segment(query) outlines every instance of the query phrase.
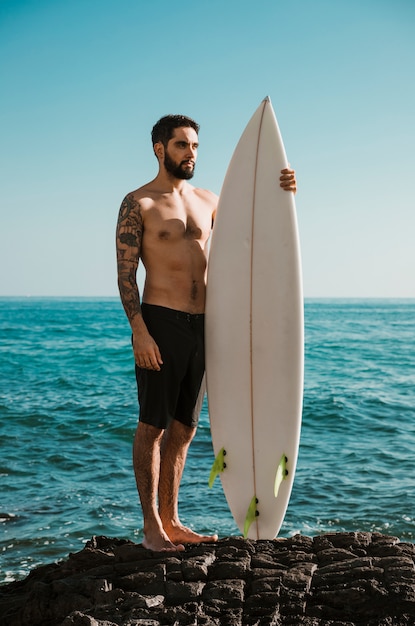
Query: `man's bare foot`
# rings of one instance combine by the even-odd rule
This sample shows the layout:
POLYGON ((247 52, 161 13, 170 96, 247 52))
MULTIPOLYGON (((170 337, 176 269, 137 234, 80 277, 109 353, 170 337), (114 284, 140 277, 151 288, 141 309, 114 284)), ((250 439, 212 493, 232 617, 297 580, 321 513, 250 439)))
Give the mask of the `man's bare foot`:
POLYGON ((185 551, 185 546, 178 542, 177 544, 171 541, 166 533, 160 533, 149 533, 144 535, 144 539, 142 543, 143 547, 150 550, 157 552, 170 552, 185 551))
POLYGON ((218 542, 218 535, 203 535, 199 534, 184 526, 180 524, 172 524, 167 526, 165 525, 164 527, 170 538, 173 543, 185 544, 188 543, 192 544, 196 543, 209 542, 218 542))

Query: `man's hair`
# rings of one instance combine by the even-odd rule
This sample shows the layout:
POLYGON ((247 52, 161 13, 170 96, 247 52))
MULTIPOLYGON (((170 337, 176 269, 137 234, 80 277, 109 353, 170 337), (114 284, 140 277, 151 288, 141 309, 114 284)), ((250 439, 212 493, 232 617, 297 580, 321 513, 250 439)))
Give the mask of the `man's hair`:
POLYGON ((153 146, 157 143, 161 142, 166 148, 169 141, 172 137, 176 128, 185 127, 192 127, 198 135, 199 129, 199 125, 192 119, 186 116, 180 115, 168 115, 161 118, 154 126, 151 133, 153 146))

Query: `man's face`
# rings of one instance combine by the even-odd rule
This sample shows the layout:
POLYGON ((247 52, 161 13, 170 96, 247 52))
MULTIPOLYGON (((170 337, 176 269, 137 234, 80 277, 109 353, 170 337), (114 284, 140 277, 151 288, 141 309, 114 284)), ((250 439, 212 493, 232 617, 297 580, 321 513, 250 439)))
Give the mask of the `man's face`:
POLYGON ((197 155, 198 143, 198 137, 196 132, 193 128, 187 127, 182 127, 174 130, 174 135, 169 141, 164 153, 164 166, 167 172, 176 178, 181 179, 188 180, 193 177, 197 155))

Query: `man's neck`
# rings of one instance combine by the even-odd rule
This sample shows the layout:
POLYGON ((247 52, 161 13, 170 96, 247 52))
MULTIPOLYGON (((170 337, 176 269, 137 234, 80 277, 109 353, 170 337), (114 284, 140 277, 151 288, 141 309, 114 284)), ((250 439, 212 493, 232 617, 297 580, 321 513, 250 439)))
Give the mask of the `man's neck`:
POLYGON ((192 187, 187 180, 177 178, 169 173, 165 171, 161 170, 158 174, 154 180, 154 184, 159 188, 163 190, 164 193, 177 193, 182 195, 192 187))

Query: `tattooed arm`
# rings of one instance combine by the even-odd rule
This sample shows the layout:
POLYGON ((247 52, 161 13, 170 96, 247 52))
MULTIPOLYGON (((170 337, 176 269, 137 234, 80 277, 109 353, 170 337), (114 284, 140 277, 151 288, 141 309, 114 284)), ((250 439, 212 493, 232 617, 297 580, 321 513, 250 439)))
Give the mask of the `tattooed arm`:
POLYGON ((118 280, 118 285, 122 303, 124 307, 125 311, 131 325, 135 316, 141 313, 140 301, 136 277, 140 254, 143 228, 141 212, 139 205, 134 198, 133 193, 126 196, 121 204, 118 220, 116 237, 118 280))
POLYGON ((116 240, 118 276, 118 283, 121 300, 133 332, 133 347, 135 359, 138 366, 149 369, 160 370, 162 359, 157 345, 150 335, 142 317, 139 293, 137 283, 136 275, 141 252, 143 232, 143 220, 139 202, 135 199, 134 194, 128 194, 121 204, 117 225, 116 240))

